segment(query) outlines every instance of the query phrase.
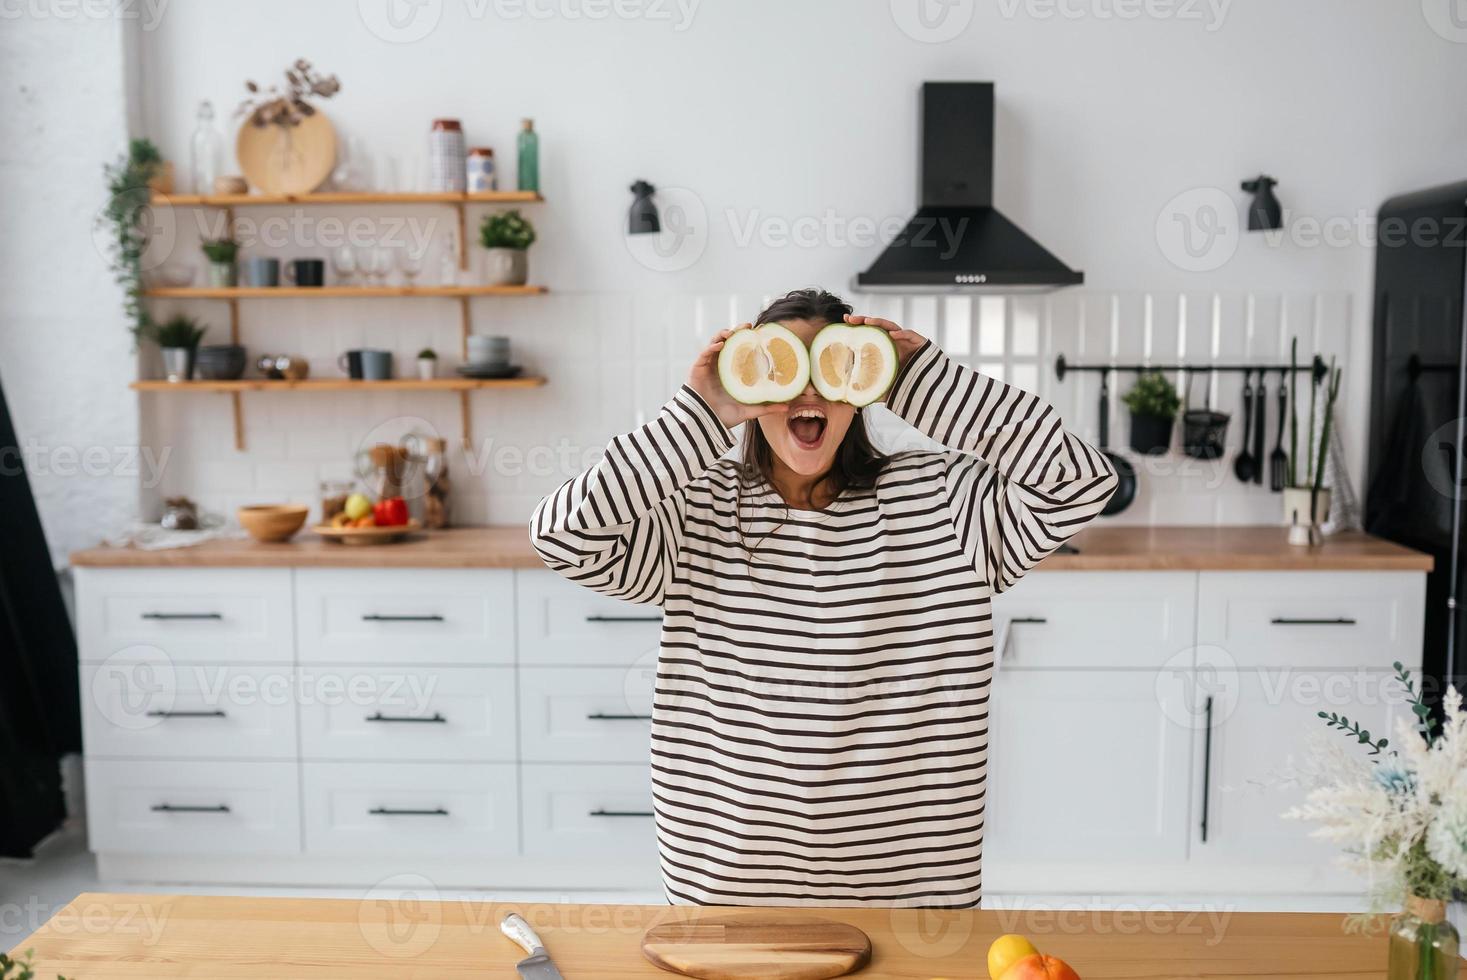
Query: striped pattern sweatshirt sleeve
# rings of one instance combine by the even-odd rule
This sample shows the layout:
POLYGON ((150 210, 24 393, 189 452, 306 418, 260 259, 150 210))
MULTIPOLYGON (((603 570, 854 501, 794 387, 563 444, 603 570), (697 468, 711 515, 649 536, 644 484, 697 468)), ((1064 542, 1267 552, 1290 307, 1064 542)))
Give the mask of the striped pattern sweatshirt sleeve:
POLYGON ((599 464, 563 485, 539 504, 530 520, 531 541, 548 567, 593 590, 635 602, 660 604, 681 546, 686 500, 681 491, 708 470, 734 443, 732 435, 711 409, 691 388, 683 386, 653 420, 628 434, 613 438, 599 464))
POLYGON ((1104 454, 1062 428, 1057 411, 1037 396, 974 371, 949 359, 930 341, 909 359, 888 397, 888 408, 916 429, 955 452, 946 454, 945 485, 957 539, 974 566, 997 593, 1011 587, 1022 575, 1098 515, 1115 490, 1118 476, 1104 454))

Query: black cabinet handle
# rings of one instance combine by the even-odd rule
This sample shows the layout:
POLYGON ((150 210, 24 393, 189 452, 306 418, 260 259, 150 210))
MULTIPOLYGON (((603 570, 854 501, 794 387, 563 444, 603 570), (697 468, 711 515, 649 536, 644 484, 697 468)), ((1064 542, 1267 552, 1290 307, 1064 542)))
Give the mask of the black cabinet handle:
POLYGON ((1357 621, 1353 618, 1342 617, 1336 618, 1298 618, 1276 617, 1271 620, 1271 625, 1356 625, 1357 621))
POLYGON ((400 816, 450 816, 449 811, 441 807, 430 809, 398 809, 379 807, 368 810, 369 815, 400 816))
POLYGON ((403 716, 393 716, 383 715, 380 711, 369 716, 365 720, 369 722, 394 723, 420 723, 445 724, 447 719, 439 713, 435 712, 433 716, 429 717, 403 716))
POLYGON ((152 806, 151 811, 165 813, 211 813, 226 814, 232 812, 228 805, 206 806, 181 806, 164 803, 152 806))
POLYGON ((223 718, 227 716, 224 710, 203 711, 151 710, 146 713, 146 717, 167 718, 223 718))
POLYGON ((661 622, 663 617, 659 615, 637 616, 633 615, 623 616, 599 615, 587 615, 584 620, 589 623, 628 623, 651 622, 661 622))
POLYGON ((173 613, 165 612, 143 612, 140 617, 145 620, 165 621, 184 620, 204 620, 219 621, 223 619, 223 614, 216 612, 205 612, 199 613, 177 612, 173 613))
POLYGON ((1047 624, 1047 618, 1041 617, 1016 617, 1009 620, 1010 624, 1047 624))
POLYGON ((586 715, 588 720, 628 720, 651 721, 652 715, 632 714, 619 714, 597 712, 586 715))
POLYGON ((595 817, 618 818, 622 817, 641 818, 651 818, 656 815, 651 811, 614 811, 599 808, 589 812, 588 816, 595 817))
POLYGON ((1210 789, 1210 761, 1212 742, 1213 697, 1207 696, 1205 703, 1204 755, 1200 832, 1201 842, 1206 843, 1208 839, 1208 824, 1210 789))
POLYGON ((369 622, 445 622, 444 616, 437 614, 415 615, 393 615, 369 613, 362 616, 363 620, 369 622))

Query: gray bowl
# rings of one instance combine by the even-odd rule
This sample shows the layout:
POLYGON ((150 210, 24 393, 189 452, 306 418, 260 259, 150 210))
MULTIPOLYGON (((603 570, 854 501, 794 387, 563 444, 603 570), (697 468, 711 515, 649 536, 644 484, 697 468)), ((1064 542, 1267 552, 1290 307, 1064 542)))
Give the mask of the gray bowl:
POLYGON ((206 345, 198 348, 195 360, 195 370, 198 376, 205 380, 234 380, 243 376, 247 365, 246 349, 239 345, 206 345))

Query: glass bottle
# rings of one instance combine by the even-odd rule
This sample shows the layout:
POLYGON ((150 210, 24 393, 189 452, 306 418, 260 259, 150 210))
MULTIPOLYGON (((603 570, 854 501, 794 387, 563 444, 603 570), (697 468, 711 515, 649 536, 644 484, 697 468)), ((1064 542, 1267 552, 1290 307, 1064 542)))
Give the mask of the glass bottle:
POLYGON ((194 194, 213 194, 216 179, 221 176, 223 155, 223 137, 214 123, 214 111, 211 103, 206 100, 200 104, 197 114, 197 125, 192 137, 190 156, 190 177, 194 194))
POLYGON ((533 119, 526 118, 522 122, 522 130, 518 137, 518 189, 522 191, 533 191, 537 193, 540 189, 538 159, 538 136, 533 127, 533 119))
POLYGON ((1445 905, 1443 901, 1412 896, 1407 900, 1405 911, 1392 922, 1389 942, 1388 965, 1388 980, 1448 980, 1456 977, 1459 940, 1457 930, 1445 919, 1445 905))

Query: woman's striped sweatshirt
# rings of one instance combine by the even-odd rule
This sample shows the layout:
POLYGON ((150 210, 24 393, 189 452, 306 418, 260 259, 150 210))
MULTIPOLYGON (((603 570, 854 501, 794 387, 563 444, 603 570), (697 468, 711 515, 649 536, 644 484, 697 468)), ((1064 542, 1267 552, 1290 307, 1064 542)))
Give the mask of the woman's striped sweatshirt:
POLYGON ((531 538, 546 564, 572 581, 606 594, 662 607, 664 615, 651 736, 654 805, 665 890, 677 904, 974 906, 980 898, 993 629, 990 600, 1097 515, 1117 483, 1104 455, 1062 428, 1055 409, 1035 396, 958 365, 930 342, 910 358, 887 399, 890 410, 951 452, 907 452, 891 457, 874 489, 847 492, 822 512, 791 510, 766 483, 742 481, 727 454, 735 438, 697 394, 684 386, 651 422, 610 442, 603 460, 544 499, 531 519, 531 538))

